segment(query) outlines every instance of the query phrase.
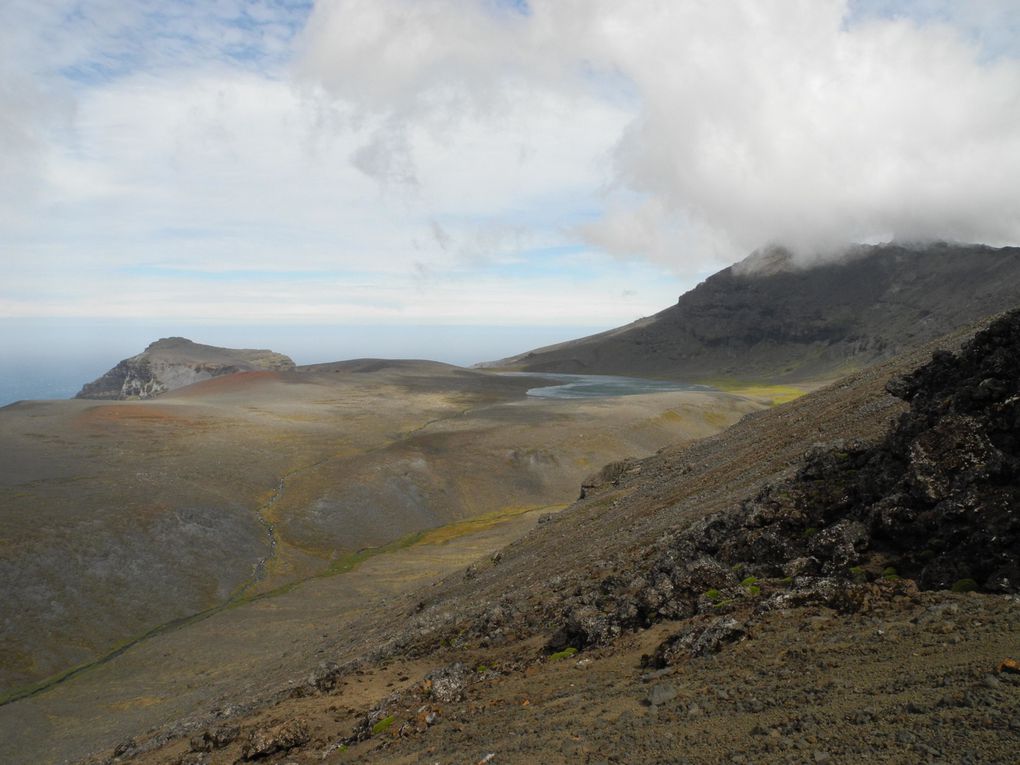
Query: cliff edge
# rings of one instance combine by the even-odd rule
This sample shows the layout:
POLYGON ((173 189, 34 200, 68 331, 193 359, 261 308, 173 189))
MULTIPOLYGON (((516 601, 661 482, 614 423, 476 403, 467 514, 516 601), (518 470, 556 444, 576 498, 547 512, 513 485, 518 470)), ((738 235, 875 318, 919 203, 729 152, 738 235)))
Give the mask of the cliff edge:
POLYGON ((109 400, 150 399, 172 390, 217 376, 246 371, 286 371, 294 368, 295 364, 288 356, 264 349, 231 349, 199 344, 182 337, 169 337, 155 341, 140 354, 123 360, 95 381, 84 385, 75 398, 109 400))

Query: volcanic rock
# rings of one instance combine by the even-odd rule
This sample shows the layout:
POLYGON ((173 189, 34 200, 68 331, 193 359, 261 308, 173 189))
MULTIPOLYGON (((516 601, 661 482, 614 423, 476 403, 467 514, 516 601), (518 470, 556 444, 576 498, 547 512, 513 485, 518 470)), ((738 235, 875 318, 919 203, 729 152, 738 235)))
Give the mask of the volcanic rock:
POLYGON ((174 389, 217 376, 247 371, 286 371, 294 369, 294 362, 287 356, 268 350, 230 349, 198 344, 181 337, 162 338, 151 344, 140 354, 123 360, 98 379, 83 386, 75 398, 115 400, 153 398, 174 389))
POLYGON ((740 263, 719 272, 680 297, 678 303, 652 316, 606 332, 539 349, 483 365, 531 371, 638 376, 712 382, 719 380, 801 380, 841 374, 897 355, 993 313, 1008 310, 1020 303, 1020 249, 938 243, 912 246, 894 244, 858 246, 821 262, 806 263, 778 247, 757 251, 740 263))

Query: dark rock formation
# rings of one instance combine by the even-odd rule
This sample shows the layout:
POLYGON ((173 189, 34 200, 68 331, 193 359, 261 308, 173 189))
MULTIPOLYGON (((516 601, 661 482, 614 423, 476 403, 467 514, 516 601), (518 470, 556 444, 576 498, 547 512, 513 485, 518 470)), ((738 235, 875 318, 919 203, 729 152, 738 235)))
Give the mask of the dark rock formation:
MULTIPOLYGON (((610 574, 566 599, 560 625, 548 644, 550 650, 608 644, 625 630, 643 628, 663 619, 686 619, 738 601, 755 600, 760 610, 816 603, 855 611, 872 596, 875 585, 913 588, 912 579, 923 589, 979 590, 1011 594, 1020 590, 1020 313, 1015 310, 976 335, 958 354, 937 352, 928 364, 889 384, 888 388, 911 405, 879 443, 838 443, 811 448, 794 477, 766 485, 756 497, 731 510, 709 516, 660 541, 640 569, 610 574)), ((746 627, 717 622, 710 631, 681 635, 661 647, 656 663, 668 663, 679 654, 698 656, 742 635, 746 627)))
POLYGON ((287 721, 274 725, 257 728, 251 732, 248 741, 243 750, 243 759, 248 761, 261 759, 280 752, 286 752, 308 742, 310 735, 307 723, 301 719, 287 721))
POLYGON ((908 247, 891 245, 854 248, 839 259, 806 266, 798 265, 782 249, 757 252, 741 263, 715 274, 680 298, 676 305, 626 326, 487 364, 531 371, 618 374, 712 382, 722 379, 805 379, 840 374, 899 354, 998 311, 1009 310, 1020 302, 1020 248, 934 244, 908 247))
POLYGON ((122 361, 94 382, 85 385, 75 398, 118 400, 135 398, 144 399, 152 398, 171 390, 203 380, 222 375, 254 370, 281 371, 293 369, 295 365, 289 357, 267 350, 229 349, 198 344, 184 338, 173 337, 159 340, 149 345, 144 352, 122 361))
POLYGON ((876 574, 891 567, 898 575, 917 579, 922 588, 941 589, 966 586, 969 579, 980 589, 993 592, 1020 592, 1020 374, 1020 312, 1012 312, 973 338, 959 354, 937 353, 929 364, 889 384, 889 391, 911 403, 911 408, 878 445, 848 444, 813 450, 794 480, 769 487, 746 506, 743 521, 717 549, 724 560, 746 560, 761 574, 778 574, 795 559, 815 559, 825 574, 840 575, 857 566, 876 574))

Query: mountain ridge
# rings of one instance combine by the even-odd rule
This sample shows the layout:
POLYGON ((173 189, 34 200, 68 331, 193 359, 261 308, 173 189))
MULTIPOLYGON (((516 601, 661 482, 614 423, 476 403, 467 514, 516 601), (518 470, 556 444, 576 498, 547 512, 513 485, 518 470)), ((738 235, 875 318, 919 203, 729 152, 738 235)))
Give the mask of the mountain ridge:
POLYGON ((923 245, 862 245, 849 249, 841 260, 800 263, 776 249, 756 251, 743 261, 714 274, 658 314, 594 335, 540 348, 481 366, 531 371, 635 375, 702 382, 769 379, 776 382, 831 378, 891 357, 1020 302, 1020 248, 938 243, 923 245))

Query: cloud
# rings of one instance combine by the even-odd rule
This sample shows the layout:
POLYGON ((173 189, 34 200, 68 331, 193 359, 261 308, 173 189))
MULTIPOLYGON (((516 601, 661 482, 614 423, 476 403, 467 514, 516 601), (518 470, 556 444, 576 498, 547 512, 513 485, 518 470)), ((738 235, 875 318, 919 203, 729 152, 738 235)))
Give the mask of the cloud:
POLYGON ((614 48, 614 57, 641 90, 643 109, 618 146, 616 164, 621 185, 651 197, 702 227, 705 244, 731 247, 734 254, 774 241, 805 250, 865 240, 888 233, 901 238, 941 238, 998 242, 1020 241, 1020 206, 1012 190, 1020 162, 1020 136, 1014 128, 1020 118, 1020 67, 1015 60, 981 63, 978 49, 947 26, 919 26, 908 20, 864 19, 847 28, 842 2, 801 3, 796 13, 783 13, 790 3, 716 4, 695 14, 676 8, 659 23, 662 30, 684 30, 684 40, 648 29, 640 45, 614 48))
POLYGON ((943 238, 1000 244, 1020 241, 1020 195, 1015 194, 1020 159, 1020 64, 1002 41, 1005 26, 1015 47, 1017 27, 1002 24, 1007 3, 952 4, 943 2, 849 3, 840 0, 648 3, 642 0, 532 0, 523 14, 505 4, 443 0, 321 0, 307 27, 301 72, 347 104, 405 126, 480 120, 479 115, 513 111, 524 98, 566 103, 586 97, 631 108, 632 118, 617 139, 600 217, 576 227, 591 242, 623 255, 649 257, 681 270, 714 257, 730 261, 763 244, 780 243, 807 251, 884 238, 943 238))
POLYGON ((190 0, 13 0, 0 6, 0 204, 0 316, 222 316, 355 321, 572 322, 625 321, 674 301, 677 291, 761 245, 778 241, 805 251, 891 237, 1020 242, 1020 72, 1016 23, 1008 2, 763 0, 725 2, 628 0, 229 0, 207 3, 190 0))

